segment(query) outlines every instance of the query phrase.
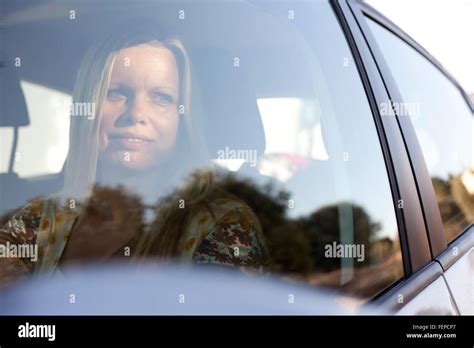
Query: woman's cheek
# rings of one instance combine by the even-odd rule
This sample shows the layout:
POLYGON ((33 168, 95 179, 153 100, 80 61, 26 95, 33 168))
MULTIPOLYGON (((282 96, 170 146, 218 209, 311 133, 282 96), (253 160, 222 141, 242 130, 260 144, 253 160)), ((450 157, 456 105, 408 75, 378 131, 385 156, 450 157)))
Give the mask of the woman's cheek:
POLYGON ((154 127, 158 136, 157 142, 162 144, 164 150, 165 150, 173 146, 176 141, 177 133, 179 122, 179 117, 178 113, 173 110, 173 112, 171 112, 167 115, 163 115, 154 123, 154 127))
POLYGON ((106 150, 108 145, 108 133, 113 129, 113 125, 116 117, 113 115, 117 114, 117 113, 114 107, 106 99, 103 105, 101 121, 99 135, 99 151, 101 152, 106 150))

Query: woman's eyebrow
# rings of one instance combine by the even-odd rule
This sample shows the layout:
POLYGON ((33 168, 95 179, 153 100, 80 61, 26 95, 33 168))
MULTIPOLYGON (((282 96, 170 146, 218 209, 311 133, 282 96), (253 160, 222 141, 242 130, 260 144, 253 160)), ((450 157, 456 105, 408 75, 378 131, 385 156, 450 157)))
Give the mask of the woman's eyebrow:
POLYGON ((155 86, 151 88, 150 87, 150 91, 161 91, 171 93, 176 95, 178 94, 178 90, 174 87, 163 85, 157 85, 159 86, 155 86))
MULTIPOLYGON (((170 93, 176 95, 180 94, 179 93, 178 89, 174 87, 165 85, 157 85, 150 88, 148 89, 151 91, 157 91, 170 93)), ((111 82, 109 85, 109 89, 112 88, 117 89, 122 89, 126 90, 131 91, 134 89, 128 85, 124 83, 118 82, 111 82)))

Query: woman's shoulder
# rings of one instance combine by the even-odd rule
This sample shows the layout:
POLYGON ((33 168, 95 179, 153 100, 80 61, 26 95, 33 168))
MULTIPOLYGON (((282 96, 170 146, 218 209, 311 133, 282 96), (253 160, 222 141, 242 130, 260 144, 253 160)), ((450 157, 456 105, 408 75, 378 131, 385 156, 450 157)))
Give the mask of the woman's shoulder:
POLYGON ((214 229, 216 225, 222 224, 241 223, 248 229, 252 223, 254 224, 256 229, 261 230, 260 224, 252 209, 244 202, 236 198, 230 197, 219 197, 208 201, 200 210, 195 210, 189 221, 184 235, 188 240, 193 238, 197 240, 201 240, 214 229))
POLYGON ((36 236, 36 232, 41 228, 41 219, 46 206, 48 205, 48 199, 33 199, 20 208, 9 212, 3 215, 0 221, 0 232, 9 236, 23 243, 33 242, 36 236))
POLYGON ((61 226, 66 222, 75 218, 77 214, 77 209, 60 206, 56 197, 48 197, 46 198, 39 198, 30 200, 22 207, 4 215, 0 221, 0 233, 4 239, 13 240, 18 243, 23 244, 29 244, 38 242, 39 237, 43 238, 41 231, 47 232, 53 229, 61 226))
POLYGON ((259 268, 267 262, 267 247, 258 218, 253 211, 245 202, 233 197, 222 197, 209 201, 209 209, 202 210, 192 219, 184 236, 181 250, 184 257, 188 256, 196 263, 209 263, 230 266, 243 266, 251 268, 259 268))

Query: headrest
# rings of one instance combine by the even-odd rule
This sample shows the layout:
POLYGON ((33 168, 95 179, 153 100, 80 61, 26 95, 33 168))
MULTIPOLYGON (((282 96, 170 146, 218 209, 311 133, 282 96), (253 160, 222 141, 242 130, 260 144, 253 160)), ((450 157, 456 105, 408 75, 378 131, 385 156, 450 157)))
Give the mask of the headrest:
POLYGON ((17 68, 13 65, 14 61, 12 59, 7 61, 0 61, 0 127, 17 127, 29 125, 29 119, 24 96, 15 69, 20 69, 22 68, 17 68))
POLYGON ((252 82, 245 70, 245 62, 240 62, 239 66, 234 66, 234 58, 224 50, 213 48, 200 48, 194 50, 191 54, 192 65, 197 79, 197 86, 204 114, 204 133, 211 157, 216 157, 217 151, 229 148, 235 150, 257 150, 257 156, 262 155, 265 149, 265 137, 264 130, 257 104, 255 90, 252 82))

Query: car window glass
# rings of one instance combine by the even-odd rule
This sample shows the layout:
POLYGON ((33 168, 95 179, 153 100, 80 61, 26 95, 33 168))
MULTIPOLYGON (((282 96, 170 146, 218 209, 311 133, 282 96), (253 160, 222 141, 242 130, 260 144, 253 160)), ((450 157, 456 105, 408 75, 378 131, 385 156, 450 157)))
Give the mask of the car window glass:
POLYGON ((403 116, 409 116, 413 123, 428 170, 431 176, 442 219, 447 240, 451 241, 462 231, 474 221, 474 173, 473 142, 474 124, 472 111, 457 87, 430 62, 410 46, 374 21, 368 19, 369 25, 397 84, 404 101, 404 105, 400 105, 399 110, 403 116))
MULTIPOLYGON (((274 275, 315 285, 325 285, 368 299, 403 277, 403 266, 393 197, 374 120, 354 59, 330 4, 325 1, 286 1, 216 2, 118 1, 99 4, 87 2, 69 3, 45 18, 30 18, 26 8, 7 2, 4 65, 16 74, 27 103, 30 125, 19 127, 17 151, 21 155, 9 173, 2 173, 2 213, 16 209, 36 197, 49 197, 66 188, 78 191, 86 172, 96 170, 95 189, 86 201, 72 201, 66 196, 67 208, 81 206, 88 212, 82 220, 83 236, 97 236, 95 229, 121 230, 115 241, 108 243, 107 256, 125 259, 144 245, 134 241, 136 226, 147 226, 149 254, 228 266, 258 268, 261 261, 274 275), (180 45, 168 39, 166 49, 149 39, 135 38, 115 56, 107 91, 83 88, 109 75, 97 67, 109 44, 93 44, 104 32, 113 37, 125 29, 138 27, 136 19, 179 39, 180 45), (188 77, 181 46, 185 47, 191 63, 188 77), (113 179, 120 170, 130 174, 124 183, 113 179), (98 133, 91 133, 99 119, 95 112, 102 112, 98 133), (69 119, 60 107, 70 102, 69 119), (157 83, 145 91, 142 85, 157 83), (184 90, 185 76, 191 80, 184 90), (135 83, 140 75, 144 84, 135 83), (154 59, 163 65, 153 65, 154 59), (104 225, 101 219, 111 219, 104 225)), ((93 247, 66 252, 92 260, 101 255, 98 245, 96 255, 93 247)), ((10 132, 1 142, 14 142, 13 124, 2 126, 2 132, 10 132)), ((10 151, 2 147, 2 169, 10 162, 10 151)))

